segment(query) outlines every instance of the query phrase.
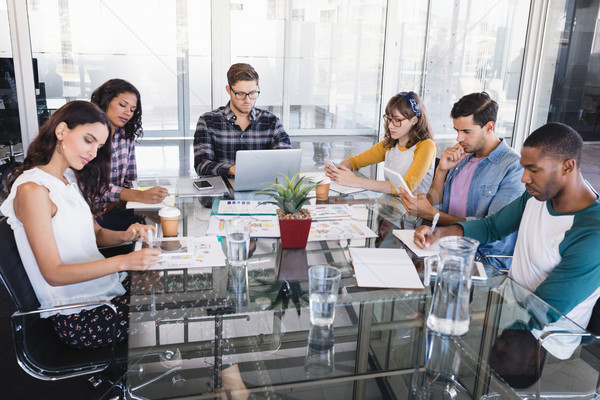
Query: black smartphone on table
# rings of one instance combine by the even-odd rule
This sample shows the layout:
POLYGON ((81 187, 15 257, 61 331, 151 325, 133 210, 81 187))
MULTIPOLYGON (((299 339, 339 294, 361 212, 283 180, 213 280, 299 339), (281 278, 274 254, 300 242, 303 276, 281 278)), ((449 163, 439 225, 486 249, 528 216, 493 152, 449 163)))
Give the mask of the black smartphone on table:
POLYGON ((194 186, 197 190, 206 190, 213 189, 214 187, 209 181, 205 180, 198 180, 193 182, 194 186))

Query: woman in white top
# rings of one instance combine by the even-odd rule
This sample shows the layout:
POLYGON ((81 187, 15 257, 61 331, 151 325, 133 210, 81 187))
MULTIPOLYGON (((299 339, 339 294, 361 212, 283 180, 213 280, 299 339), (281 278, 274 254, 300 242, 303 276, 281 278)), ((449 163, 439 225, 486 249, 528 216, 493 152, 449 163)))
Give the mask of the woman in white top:
POLYGON ((411 92, 399 92, 389 100, 383 116, 385 133, 384 140, 358 155, 343 160, 337 168, 328 164, 325 165, 326 175, 334 181, 342 185, 361 188, 374 191, 398 195, 396 188, 388 181, 380 181, 356 176, 352 171, 383 161, 386 167, 400 174, 412 192, 416 190, 427 194, 433 178, 436 150, 436 146, 433 140, 433 132, 429 123, 427 113, 418 94, 411 92))
POLYGON ((98 252, 98 246, 116 245, 142 237, 146 239, 146 230, 154 227, 136 224, 121 232, 99 228, 92 215, 100 213, 101 199, 108 187, 111 146, 109 140, 110 123, 103 111, 91 103, 83 101, 73 101, 58 109, 41 128, 39 134, 30 145, 24 163, 14 171, 9 180, 10 194, 0 208, 13 230, 22 261, 42 308, 88 301, 109 300, 118 306, 119 314, 116 321, 106 306, 85 310, 69 310, 59 314, 41 316, 51 318, 59 337, 69 345, 81 348, 99 347, 111 343, 113 326, 117 326, 118 341, 127 339, 128 321, 127 270, 145 270, 158 261, 160 249, 147 249, 106 259, 98 252))

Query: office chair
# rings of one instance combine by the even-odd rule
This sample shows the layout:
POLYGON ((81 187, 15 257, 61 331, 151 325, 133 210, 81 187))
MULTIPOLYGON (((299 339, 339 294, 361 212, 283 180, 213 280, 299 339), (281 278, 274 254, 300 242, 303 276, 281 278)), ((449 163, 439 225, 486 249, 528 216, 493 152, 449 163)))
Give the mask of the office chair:
MULTIPOLYGON (((40 318, 40 312, 55 311, 84 306, 93 307, 106 304, 116 315, 116 308, 108 301, 94 302, 63 306, 40 310, 40 306, 20 258, 12 229, 7 222, 7 218, 3 216, 0 220, 0 278, 7 290, 17 310, 11 317, 13 340, 17 361, 21 368, 30 375, 41 380, 51 381, 91 374, 98 374, 103 371, 108 374, 108 368, 117 376, 127 364, 127 341, 117 344, 115 339, 112 347, 80 350, 68 346, 59 339, 48 318, 40 318)), ((91 387, 97 387, 103 382, 101 378, 90 379, 91 387)))

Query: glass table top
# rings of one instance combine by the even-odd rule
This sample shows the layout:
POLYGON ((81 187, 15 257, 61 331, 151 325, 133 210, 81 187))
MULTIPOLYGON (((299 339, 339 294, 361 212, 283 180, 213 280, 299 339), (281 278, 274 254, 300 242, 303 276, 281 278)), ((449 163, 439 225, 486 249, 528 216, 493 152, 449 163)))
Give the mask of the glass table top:
MULTIPOLYGON (((527 326, 538 320, 535 311, 556 312, 508 278, 489 269, 487 281, 472 283, 469 332, 463 337, 442 336, 428 331, 424 322, 429 311, 433 285, 420 290, 368 289, 357 287, 348 253, 348 247, 404 248, 392 233, 392 229, 411 228, 420 222, 404 216, 401 204, 391 196, 366 191, 349 196, 329 198, 331 202, 347 202, 378 236, 372 239, 309 242, 306 249, 281 249, 278 239, 253 238, 247 270, 240 276, 234 276, 226 267, 203 269, 173 269, 131 274, 131 306, 127 386, 131 398, 210 398, 227 393, 233 398, 254 398, 311 399, 335 397, 365 399, 394 398, 521 398, 547 392, 554 394, 577 393, 577 398, 596 398, 598 371, 581 357, 582 345, 590 341, 591 335, 563 317, 558 326, 536 331, 527 326), (342 280, 333 326, 329 328, 310 325, 306 272, 309 266, 328 263, 342 270, 342 280), (533 374, 510 369, 515 365, 535 365, 533 374), (556 376, 565 375, 562 382, 556 376)), ((179 229, 182 236, 204 236, 210 216, 210 200, 185 198, 177 201, 183 215, 179 229)), ((417 269, 422 275, 422 261, 414 258, 417 269)))

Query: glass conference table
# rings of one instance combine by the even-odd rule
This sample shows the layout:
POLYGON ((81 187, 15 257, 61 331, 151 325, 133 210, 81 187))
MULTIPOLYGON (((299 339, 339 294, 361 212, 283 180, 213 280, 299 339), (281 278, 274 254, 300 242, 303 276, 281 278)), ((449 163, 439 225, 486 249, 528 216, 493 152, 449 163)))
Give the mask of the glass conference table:
MULTIPOLYGON (((247 274, 228 274, 227 267, 202 269, 170 269, 132 274, 129 359, 126 381, 129 398, 163 399, 178 398, 202 399, 227 398, 223 392, 234 387, 246 389, 230 393, 231 398, 278 399, 353 399, 572 398, 597 398, 599 372, 597 362, 586 356, 585 347, 594 338, 575 324, 562 318, 559 326, 532 334, 525 326, 537 320, 536 316, 554 312, 544 303, 503 275, 488 270, 490 277, 485 281, 474 281, 470 306, 471 319, 469 333, 462 337, 446 337, 430 333, 425 325, 434 283, 422 290, 370 289, 357 287, 347 247, 369 247, 404 248, 392 233, 392 229, 413 228, 415 221, 405 216, 401 204, 391 196, 366 191, 345 196, 330 196, 329 203, 349 203, 358 217, 366 222, 379 237, 371 239, 309 242, 306 249, 282 250, 278 239, 253 239, 247 274), (328 263, 342 270, 342 281, 333 327, 325 330, 310 326, 306 274, 308 266, 328 263), (527 367, 525 372, 515 370, 516 365, 527 367)), ((201 236, 206 232, 211 212, 211 198, 179 198, 176 205, 182 210, 180 236, 201 236)), ((417 268, 422 275, 422 261, 414 258, 417 268)), ((252 198, 253 194, 236 194, 236 198, 252 198)))

